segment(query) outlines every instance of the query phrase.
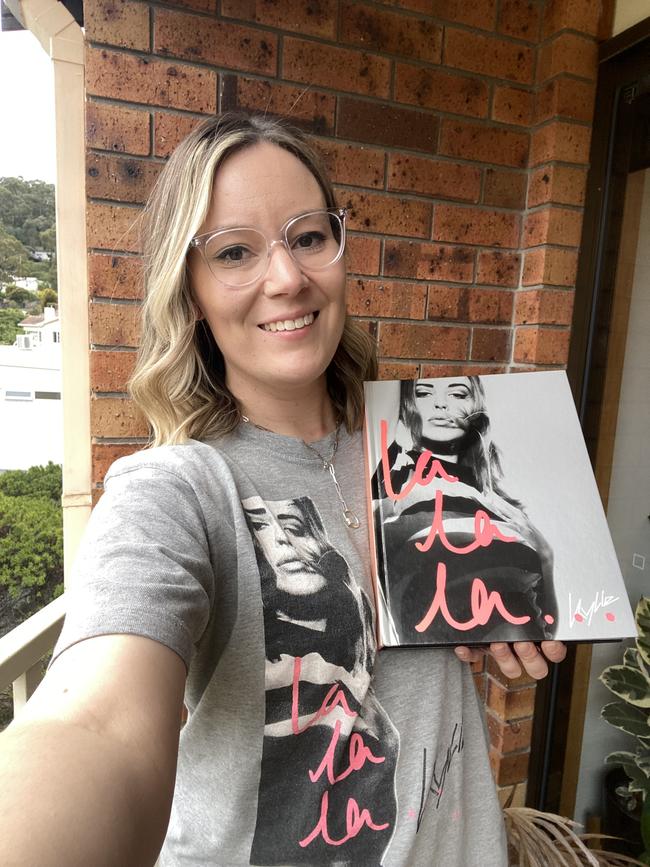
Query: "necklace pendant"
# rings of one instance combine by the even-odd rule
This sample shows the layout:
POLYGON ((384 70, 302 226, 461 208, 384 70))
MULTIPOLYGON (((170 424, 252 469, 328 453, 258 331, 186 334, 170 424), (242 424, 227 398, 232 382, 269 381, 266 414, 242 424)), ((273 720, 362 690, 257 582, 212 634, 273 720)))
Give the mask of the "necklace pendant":
POLYGON ((348 527, 355 529, 359 528, 360 524, 360 521, 356 514, 355 514, 349 509, 345 509, 343 513, 345 521, 348 527))

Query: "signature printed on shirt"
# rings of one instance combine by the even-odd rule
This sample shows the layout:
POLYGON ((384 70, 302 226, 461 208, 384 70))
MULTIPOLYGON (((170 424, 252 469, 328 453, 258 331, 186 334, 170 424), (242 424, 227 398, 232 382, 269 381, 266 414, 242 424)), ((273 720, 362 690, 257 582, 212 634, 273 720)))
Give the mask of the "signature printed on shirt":
POLYGON ((427 749, 423 748, 422 785, 421 790, 420 807, 417 824, 416 833, 419 829, 427 803, 428 791, 432 794, 436 809, 439 808, 444 791, 447 776, 455 756, 459 755, 464 748, 463 727, 462 723, 455 723, 449 744, 443 752, 437 756, 434 762, 430 783, 427 790, 428 777, 427 770, 427 749))

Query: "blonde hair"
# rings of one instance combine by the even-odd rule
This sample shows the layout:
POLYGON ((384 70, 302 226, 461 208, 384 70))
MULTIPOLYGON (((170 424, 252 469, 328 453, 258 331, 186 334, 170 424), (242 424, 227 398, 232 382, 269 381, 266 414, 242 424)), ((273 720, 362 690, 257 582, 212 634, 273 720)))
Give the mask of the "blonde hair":
MULTIPOLYGON (((191 239, 195 236, 209 211, 215 174, 226 158, 237 150, 265 141, 288 150, 307 167, 322 188, 327 208, 336 206, 333 189, 320 160, 303 135, 278 120, 264 116, 226 113, 203 122, 178 146, 161 173, 149 199, 143 221, 145 299, 142 312, 142 338, 135 370, 130 383, 130 392, 151 425, 153 445, 181 443, 189 438, 206 439, 228 434, 240 423, 242 415, 236 400, 226 386, 224 359, 206 323, 198 319, 188 277, 187 255, 191 239)), ((374 340, 347 316, 343 334, 326 374, 328 391, 335 410, 350 432, 361 427, 363 408, 363 379, 375 379, 377 370, 374 340)))

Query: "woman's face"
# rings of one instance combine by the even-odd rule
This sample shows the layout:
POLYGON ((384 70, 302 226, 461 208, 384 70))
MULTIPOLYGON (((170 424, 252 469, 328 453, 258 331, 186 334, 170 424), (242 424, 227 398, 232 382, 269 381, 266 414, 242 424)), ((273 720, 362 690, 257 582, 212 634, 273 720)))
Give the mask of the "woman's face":
MULTIPOLYGON (((343 259, 320 271, 310 271, 296 263, 282 244, 275 244, 266 274, 251 285, 235 288, 221 284, 215 279, 198 249, 189 253, 191 284, 197 305, 208 324, 225 360, 227 386, 245 407, 252 407, 261 394, 288 397, 307 387, 325 387, 324 374, 340 341, 345 319, 345 268, 343 259), (292 330, 269 330, 279 322, 291 322, 292 330), (301 324, 304 316, 314 317, 311 324, 301 324)), ((314 176, 296 157, 280 147, 262 142, 229 156, 217 172, 209 212, 197 235, 222 228, 253 227, 261 231, 270 242, 278 238, 283 225, 294 216, 326 207, 324 196, 314 176)))
POLYGON ((420 380, 416 382, 414 394, 415 407, 421 418, 422 424, 422 437, 433 442, 451 443, 462 438, 466 432, 466 428, 457 423, 474 411, 475 405, 469 378, 461 376, 434 380, 420 380))
POLYGON ((318 564, 325 552, 324 539, 315 536, 300 500, 290 500, 253 503, 249 500, 245 502, 246 514, 252 529, 265 555, 275 574, 278 588, 283 591, 297 595, 312 593, 321 590, 326 584, 326 580, 318 564))

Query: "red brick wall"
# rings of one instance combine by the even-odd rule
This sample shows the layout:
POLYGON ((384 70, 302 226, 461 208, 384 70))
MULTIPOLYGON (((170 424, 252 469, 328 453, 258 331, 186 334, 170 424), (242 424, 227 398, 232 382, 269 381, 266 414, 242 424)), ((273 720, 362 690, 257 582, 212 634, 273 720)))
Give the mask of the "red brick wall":
MULTIPOLYGON (((340 0, 181 0, 165 4, 122 0, 86 0, 88 165, 87 174, 91 342, 93 469, 97 490, 112 459, 141 446, 147 428, 124 393, 138 341, 139 249, 135 221, 165 157, 201 117, 224 108, 256 108, 287 116, 313 133, 336 183, 340 202, 350 209, 349 306, 378 339, 382 377, 440 376, 450 371, 493 372, 566 364, 594 98, 600 2, 593 0, 398 0, 383 3, 340 0)), ((487 702, 494 768, 499 784, 508 787, 526 778, 534 690, 525 678, 508 688, 490 665, 476 680, 487 702)))

